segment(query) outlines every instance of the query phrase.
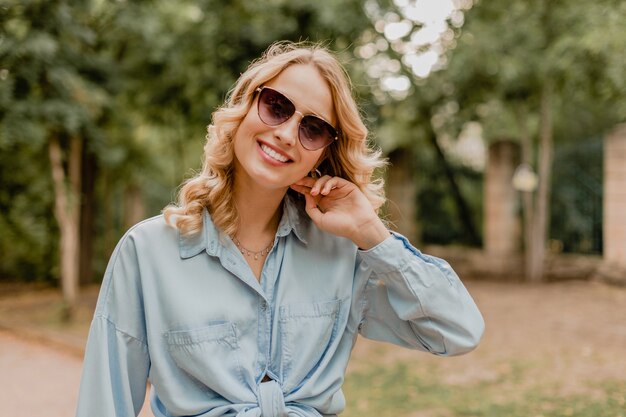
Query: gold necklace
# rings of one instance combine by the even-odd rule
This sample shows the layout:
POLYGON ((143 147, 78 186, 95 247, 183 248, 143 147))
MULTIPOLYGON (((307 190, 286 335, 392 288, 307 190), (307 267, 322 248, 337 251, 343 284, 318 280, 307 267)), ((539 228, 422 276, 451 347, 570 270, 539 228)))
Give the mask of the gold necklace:
POLYGON ((274 240, 271 241, 269 245, 260 251, 255 252, 250 250, 243 247, 241 243, 236 237, 232 236, 231 238, 238 248, 243 255, 249 256, 253 256, 255 260, 259 260, 259 256, 262 257, 266 256, 270 252, 274 245, 274 240))

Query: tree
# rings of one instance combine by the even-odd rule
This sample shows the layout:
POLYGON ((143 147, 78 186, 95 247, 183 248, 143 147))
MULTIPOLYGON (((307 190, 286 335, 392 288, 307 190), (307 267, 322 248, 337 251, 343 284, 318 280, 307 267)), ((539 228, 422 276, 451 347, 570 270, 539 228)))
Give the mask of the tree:
MULTIPOLYGON (((384 148, 388 151, 408 145, 416 148, 414 154, 420 156, 419 167, 432 166, 431 172, 435 171, 447 181, 448 191, 454 206, 450 214, 456 214, 456 222, 461 230, 455 238, 456 242, 478 246, 482 240, 476 225, 476 215, 461 183, 458 166, 443 149, 439 139, 451 130, 460 130, 462 122, 449 127, 451 118, 457 110, 449 115, 450 109, 458 106, 453 95, 455 87, 442 71, 436 72, 442 65, 436 61, 451 48, 455 38, 460 32, 459 14, 464 6, 457 10, 450 1, 396 2, 368 2, 367 9, 376 29, 365 32, 357 52, 369 63, 368 74, 373 79, 375 94, 381 105, 382 111, 378 124, 378 136, 384 148), (431 149, 430 155, 425 157, 424 149, 431 149), (449 126, 439 123, 443 118, 449 126), (425 37, 419 34, 426 32, 425 37)), ((455 222, 448 217, 445 221, 449 230, 455 222)), ((425 216, 438 216, 440 211, 425 216)), ((424 232, 430 227, 427 223, 423 228, 424 232)))
POLYGON ((0 195, 0 276, 21 277, 27 269, 34 276, 60 278, 68 306, 72 306, 77 294, 77 270, 89 272, 85 264, 95 259, 95 268, 101 272, 114 243, 126 227, 137 220, 135 213, 155 214, 172 199, 173 190, 187 174, 186 170, 200 163, 201 142, 212 111, 222 102, 238 74, 275 39, 323 41, 350 61, 353 40, 370 24, 358 0, 318 2, 278 0, 267 3, 249 0, 222 2, 211 0, 147 0, 130 2, 14 0, 0 4, 0 174, 3 186, 0 195), (47 213, 55 211, 56 225, 47 213), (93 246, 94 256, 84 249, 93 246), (84 266, 76 267, 80 258, 84 266))
POLYGON ((626 27, 621 23, 626 15, 626 7, 622 2, 607 0, 585 4, 548 0, 503 2, 475 2, 461 1, 448 15, 449 27, 442 30, 439 39, 433 43, 422 44, 416 34, 425 25, 414 18, 414 2, 403 2, 404 7, 384 3, 374 15, 381 32, 390 39, 385 29, 395 24, 401 36, 392 37, 391 47, 381 53, 402 64, 399 70, 410 80, 417 97, 411 97, 409 105, 419 109, 421 105, 430 110, 430 118, 419 115, 416 120, 437 125, 438 134, 447 133, 454 137, 467 121, 477 120, 482 124, 487 138, 518 138, 522 143, 525 162, 537 166, 539 185, 536 194, 525 197, 526 274, 530 281, 542 281, 547 237, 553 140, 584 140, 608 129, 621 120, 626 113, 624 76, 617 75, 623 71, 623 52, 626 48, 626 27), (430 53, 438 56, 432 72, 421 72, 418 59, 430 53), (464 24, 460 30, 454 30, 455 22, 464 24))
POLYGON ((108 100, 108 93, 99 85, 103 75, 99 60, 93 49, 95 37, 89 13, 89 3, 74 4, 67 0, 5 3, 1 10, 3 42, 0 46, 0 58, 3 72, 2 93, 3 98, 0 113, 2 124, 0 144, 7 149, 15 144, 33 148, 34 153, 43 156, 47 153, 54 194, 54 212, 58 223, 60 239, 60 272, 68 316, 76 301, 78 289, 79 215, 82 150, 97 128, 96 123, 108 100))
MULTIPOLYGON (((622 118, 624 113, 624 97, 618 93, 625 90, 624 79, 614 76, 623 63, 623 52, 626 45, 626 30, 620 22, 626 17, 626 9, 622 3, 609 0, 587 4, 575 4, 570 2, 537 0, 533 2, 513 2, 505 6, 480 2, 468 14, 463 37, 473 37, 471 51, 483 59, 484 65, 475 65, 473 77, 491 75, 490 89, 482 92, 482 102, 494 101, 502 104, 502 111, 483 118, 502 117, 503 112, 512 115, 504 119, 516 120, 518 127, 509 127, 521 140, 525 162, 536 165, 539 178, 538 188, 533 200, 529 194, 524 203, 526 238, 525 247, 527 280, 534 282, 542 281, 549 226, 549 204, 554 140, 584 140, 610 128, 622 118), (515 26, 525 29, 516 33, 504 30, 515 26), (485 42, 478 42, 479 37, 485 37, 485 42), (590 116, 600 110, 603 114, 590 116)), ((457 64, 467 69, 467 63, 461 58, 457 64)))

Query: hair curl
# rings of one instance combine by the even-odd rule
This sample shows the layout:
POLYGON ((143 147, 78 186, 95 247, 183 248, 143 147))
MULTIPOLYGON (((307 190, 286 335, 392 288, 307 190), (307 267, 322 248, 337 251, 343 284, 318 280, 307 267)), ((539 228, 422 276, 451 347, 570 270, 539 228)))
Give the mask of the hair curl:
POLYGON ((382 178, 374 179, 374 171, 385 165, 380 152, 369 147, 367 141, 368 131, 363 122, 352 94, 352 87, 349 77, 340 63, 326 48, 318 44, 276 42, 270 46, 260 58, 252 62, 246 71, 241 75, 222 106, 213 113, 204 148, 204 160, 201 172, 183 183, 178 196, 178 203, 165 206, 164 215, 167 223, 177 228, 185 235, 198 233, 203 227, 202 212, 207 208, 217 229, 228 235, 234 235, 238 227, 238 214, 233 200, 234 170, 234 155, 233 138, 237 129, 253 104, 256 89, 277 76, 288 67, 295 64, 313 64, 329 85, 338 122, 339 138, 326 148, 319 169, 323 174, 342 177, 358 186, 377 212, 385 201, 382 178))

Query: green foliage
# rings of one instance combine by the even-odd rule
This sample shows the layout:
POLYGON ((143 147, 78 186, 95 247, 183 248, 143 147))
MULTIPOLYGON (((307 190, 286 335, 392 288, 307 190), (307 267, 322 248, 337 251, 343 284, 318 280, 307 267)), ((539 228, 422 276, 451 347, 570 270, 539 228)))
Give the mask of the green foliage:
MULTIPOLYGON (((537 128, 538 87, 546 76, 555 79, 558 92, 556 126, 557 141, 581 140, 600 134, 626 115, 625 81, 623 74, 626 5, 616 0, 587 3, 533 1, 481 2, 465 13, 465 27, 453 27, 452 47, 447 53, 448 66, 424 80, 415 77, 403 66, 401 70, 413 80, 409 96, 400 101, 380 100, 376 77, 370 76, 362 60, 354 58, 354 49, 381 37, 362 8, 375 2, 331 0, 323 2, 276 0, 265 1, 167 0, 120 1, 90 0, 3 0, 0 9, 0 277, 51 279, 55 274, 58 232, 53 216, 53 195, 47 151, 50 135, 58 137, 67 152, 69 136, 81 137, 88 155, 93 155, 95 206, 96 265, 103 266, 111 247, 102 236, 115 240, 124 230, 123 191, 131 185, 142 190, 147 215, 153 215, 174 198, 173 189, 199 165, 206 127, 215 108, 221 104, 239 73, 273 41, 280 39, 322 41, 338 52, 350 71, 373 135, 387 151, 402 145, 415 146, 424 159, 417 162, 424 171, 421 201, 437 207, 433 212, 425 205, 418 212, 426 218, 438 219, 423 229, 437 239, 463 240, 461 228, 454 225, 454 206, 438 175, 433 154, 421 151, 430 147, 431 121, 436 120, 436 133, 455 137, 467 121, 478 120, 484 124, 488 138, 519 137, 520 111, 532 136, 537 128)), ((458 181, 476 220, 480 218, 480 184, 475 174, 458 181)), ((381 0, 377 5, 382 16, 398 10, 394 2, 381 0)), ((400 63, 401 55, 391 46, 383 52, 400 63)), ((452 167, 461 175, 464 168, 452 167)))
MULTIPOLYGON (((556 143, 576 143, 583 149, 588 138, 602 135, 616 124, 624 121, 626 113, 626 79, 623 75, 626 47, 626 4, 616 0, 603 0, 591 3, 539 0, 517 0, 508 2, 474 1, 471 9, 464 11, 464 25, 459 29, 450 24, 453 35, 444 55, 445 65, 424 79, 417 76, 403 58, 406 53, 420 52, 425 47, 405 46, 411 34, 421 28, 419 23, 399 42, 389 41, 390 47, 379 49, 371 61, 374 66, 382 57, 404 63, 397 72, 413 81, 407 97, 395 102, 390 99, 383 104, 377 130, 382 145, 387 150, 409 146, 417 150, 416 154, 426 154, 428 131, 430 124, 438 136, 457 137, 467 122, 481 122, 486 143, 503 139, 519 140, 526 135, 535 143, 539 135, 540 99, 543 85, 549 82, 554 85, 555 95, 552 105, 554 120, 554 139, 556 143)), ((416 160, 417 177, 422 191, 418 210, 425 241, 460 242, 458 231, 462 228, 454 216, 458 209, 450 197, 451 189, 431 168, 439 165, 432 152, 429 161, 416 160), (431 218, 446 220, 434 223, 448 224, 451 230, 429 224, 431 218)), ((376 1, 378 11, 373 15, 382 22, 402 19, 403 11, 400 2, 376 1)), ((450 160, 459 182, 467 185, 462 196, 469 201, 481 192, 480 183, 464 178, 458 163, 450 160)), ((578 239, 579 231, 566 230, 572 226, 557 222, 553 231, 555 238, 578 239)), ((366 44, 377 45, 385 36, 371 31, 362 38, 366 44)), ((569 203, 558 207, 577 215, 571 199, 569 203)), ((565 243, 573 248, 579 246, 580 240, 565 243)), ((482 205, 469 202, 468 206, 478 210, 482 205)), ((585 195, 583 188, 570 191, 585 195)), ((480 213, 473 212, 473 218, 480 219, 480 213)))
POLYGON ((53 134, 63 142, 71 135, 81 136, 85 142, 90 141, 109 99, 108 91, 100 85, 101 70, 94 46, 95 33, 90 26, 88 11, 83 7, 63 1, 29 1, 25 2, 4 2, 0 8, 0 177, 3 186, 0 195, 0 276, 29 280, 48 279, 56 275, 54 269, 56 263, 58 233, 52 212, 53 196, 48 157, 47 141, 53 134))
POLYGON ((550 238, 560 242, 563 251, 567 252, 588 253, 601 253, 602 249, 603 184, 602 160, 603 156, 603 144, 601 138, 593 138, 582 144, 562 144, 556 147, 553 174, 553 192, 551 196, 551 203, 552 209, 550 238))
MULTIPOLYGON (((419 171, 415 173, 415 178, 418 188, 416 205, 420 208, 417 214, 422 234, 421 238, 423 242, 435 244, 457 244, 470 246, 475 244, 459 220, 457 214, 458 208, 449 190, 450 188, 442 166, 426 147, 419 155, 419 171)), ((460 189, 464 196, 473 216, 472 221, 477 225, 482 224, 483 206, 482 194, 483 174, 471 168, 458 164, 453 164, 452 167, 460 189)))
POLYGON ((53 265, 57 258, 57 231, 54 219, 50 214, 52 210, 52 200, 50 180, 46 173, 42 174, 36 161, 46 158, 45 153, 16 146, 2 148, 0 156, 0 232, 0 279, 16 278, 12 271, 20 271, 20 279, 27 281, 35 281, 49 279, 53 276, 53 265))
POLYGON ((623 3, 610 0, 588 3, 537 0, 530 2, 480 2, 467 13, 466 22, 457 47, 450 55, 449 75, 457 88, 469 87, 459 107, 467 109, 459 115, 474 118, 482 123, 488 140, 521 139, 525 132, 536 142, 539 131, 539 101, 543 84, 550 80, 554 82, 556 96, 552 106, 554 117, 554 138, 557 148, 554 163, 550 237, 562 242, 564 251, 601 252, 602 192, 601 171, 602 167, 601 136, 616 124, 626 119, 626 84, 623 76, 615 77, 616 72, 622 73, 626 47, 626 27, 621 23, 626 17, 626 8, 623 3), (456 74, 468 84, 454 82, 456 74))
MULTIPOLYGON (((508 132, 499 122, 503 116, 513 121, 521 108, 532 114, 538 112, 538 102, 542 84, 548 79, 555 80, 558 99, 555 108, 555 139, 560 140, 582 140, 591 135, 601 133, 623 119, 626 112, 626 99, 620 92, 626 91, 624 77, 614 75, 622 71, 626 46, 626 28, 621 23, 626 16, 626 8, 623 3, 610 0, 582 4, 569 2, 536 0, 531 2, 519 1, 505 3, 479 2, 467 13, 466 22, 456 48, 450 52, 450 65, 442 75, 451 79, 463 100, 459 102, 462 108, 468 108, 467 115, 483 121, 489 138, 518 137, 519 127, 510 122, 508 132)), ((536 125, 528 122, 532 136, 536 134, 536 125)))
POLYGON ((361 2, 333 0, 325 2, 274 0, 266 2, 252 1, 185 0, 174 2, 163 0, 128 1, 12 0, 0 3, 0 179, 3 183, 0 198, 0 278, 49 279, 55 275, 58 232, 53 215, 53 192, 47 148, 51 135, 58 137, 67 154, 69 136, 81 137, 86 149, 85 155, 94 155, 96 210, 93 231, 97 251, 95 264, 101 269, 115 240, 123 233, 126 214, 123 209, 124 190, 131 185, 141 190, 147 215, 153 215, 174 198, 173 191, 190 173, 188 169, 198 167, 207 125, 215 108, 221 104, 240 72, 272 42, 278 40, 323 41, 345 58, 349 58, 353 40, 370 22, 363 12, 361 2))

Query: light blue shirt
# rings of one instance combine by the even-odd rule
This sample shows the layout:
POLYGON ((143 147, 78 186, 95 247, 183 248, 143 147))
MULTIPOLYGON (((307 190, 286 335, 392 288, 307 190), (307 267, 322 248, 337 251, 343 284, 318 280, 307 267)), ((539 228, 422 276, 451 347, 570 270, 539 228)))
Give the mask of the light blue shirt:
POLYGON ((182 236, 159 215, 135 226, 120 240, 107 268, 88 339, 77 411, 77 417, 137 416, 144 400, 147 380, 151 382, 151 406, 155 416, 309 417, 341 413, 346 403, 341 389, 348 360, 358 335, 440 355, 457 355, 473 350, 485 329, 482 316, 461 281, 444 260, 422 254, 400 235, 394 234, 370 250, 361 251, 349 240, 320 231, 291 198, 286 198, 274 245, 265 262, 259 283, 241 254, 229 238, 222 238, 205 210, 203 232, 189 237, 182 236), (273 380, 261 382, 266 374, 273 380))

